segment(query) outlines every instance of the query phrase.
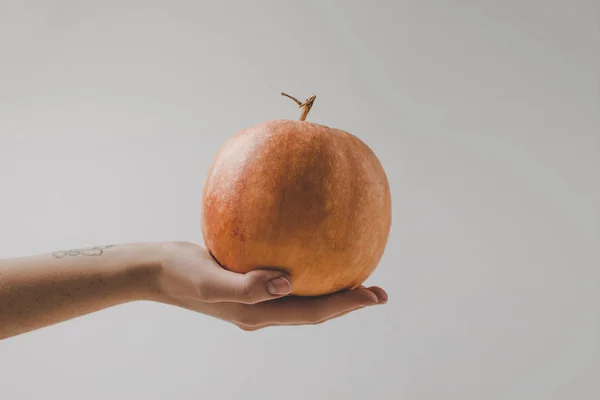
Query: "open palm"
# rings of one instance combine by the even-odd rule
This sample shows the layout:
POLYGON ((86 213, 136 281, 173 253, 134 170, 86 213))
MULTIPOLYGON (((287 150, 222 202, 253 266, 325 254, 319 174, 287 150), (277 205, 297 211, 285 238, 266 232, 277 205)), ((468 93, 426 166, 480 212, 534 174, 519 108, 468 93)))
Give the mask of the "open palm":
POLYGON ((204 247, 189 242, 170 243, 161 264, 161 277, 159 285, 162 301, 228 321, 245 330, 255 330, 271 326, 290 325, 305 325, 318 324, 366 307, 386 303, 387 293, 379 287, 359 288, 318 297, 298 297, 289 295, 293 283, 288 275, 281 271, 264 269, 243 274, 239 274, 225 270, 216 262, 204 247))

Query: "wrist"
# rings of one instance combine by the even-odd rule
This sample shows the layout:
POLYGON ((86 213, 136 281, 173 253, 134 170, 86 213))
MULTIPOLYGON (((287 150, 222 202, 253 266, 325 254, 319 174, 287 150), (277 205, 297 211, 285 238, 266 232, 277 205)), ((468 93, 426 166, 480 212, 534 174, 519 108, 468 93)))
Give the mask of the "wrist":
POLYGON ((118 257, 119 269, 128 283, 129 291, 132 300, 156 300, 160 297, 159 276, 163 265, 162 261, 164 257, 164 243, 134 243, 132 244, 123 244, 118 246, 119 249, 116 255, 118 257))
POLYGON ((190 271, 186 267, 186 262, 192 257, 198 257, 197 251, 201 248, 196 244, 185 241, 171 241, 153 244, 152 257, 155 265, 146 268, 149 272, 152 278, 152 296, 151 300, 171 305, 181 306, 182 295, 184 297, 197 294, 197 289, 193 283, 190 276, 190 271))

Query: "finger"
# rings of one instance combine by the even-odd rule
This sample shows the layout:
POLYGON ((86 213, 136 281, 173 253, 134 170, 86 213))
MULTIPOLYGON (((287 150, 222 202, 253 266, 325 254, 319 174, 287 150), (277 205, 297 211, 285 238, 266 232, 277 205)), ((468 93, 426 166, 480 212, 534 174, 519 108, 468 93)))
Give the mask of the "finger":
MULTIPOLYGON (((367 288, 361 285, 361 288, 366 289, 372 292, 377 296, 378 300, 378 304, 384 304, 388 301, 388 296, 386 292, 380 287, 374 286, 367 288)), ((299 323, 294 323, 282 324, 272 323, 264 324, 256 326, 240 326, 246 330, 257 330, 272 326, 291 325, 289 326, 304 325, 307 323, 297 322, 299 323)), ((317 323, 322 323, 337 319, 348 314, 359 310, 368 307, 368 305, 362 305, 353 309, 342 312, 329 317, 317 323)))
MULTIPOLYGON (((243 326, 245 325, 239 326, 247 330, 257 330, 273 326, 291 326, 308 325, 304 322, 298 322, 296 323, 284 323, 286 324, 278 323, 272 323, 264 324, 256 326, 243 326)), ((360 306, 353 309, 342 312, 329 317, 321 321, 314 323, 317 324, 324 323, 329 321, 335 319, 339 318, 348 314, 359 310, 368 307, 368 306, 360 306)))
POLYGON ((199 290, 202 300, 210 303, 219 302, 233 302, 247 304, 252 304, 280 298, 287 295, 291 292, 291 282, 289 276, 281 271, 269 270, 257 270, 244 274, 235 273, 221 268, 216 268, 208 273, 207 276, 200 285, 199 290))
MULTIPOLYGON (((386 292, 381 288, 376 286, 373 286, 366 289, 374 293, 378 298, 378 304, 384 304, 388 301, 388 296, 386 292)), ((368 307, 369 306, 362 306, 357 308, 337 314, 323 321, 324 322, 330 321, 330 320, 339 318, 352 312, 368 307)))
POLYGON ((288 297, 272 302, 265 302, 248 308, 248 318, 251 325, 275 324, 278 325, 299 325, 320 323, 335 316, 345 312, 349 312, 359 308, 377 304, 379 299, 376 294, 365 288, 362 288, 341 292, 326 296, 318 297, 288 297))
POLYGON ((368 288, 367 289, 372 292, 377 296, 378 300, 378 302, 383 304, 387 302, 388 300, 388 296, 386 292, 381 288, 377 286, 372 286, 368 288))

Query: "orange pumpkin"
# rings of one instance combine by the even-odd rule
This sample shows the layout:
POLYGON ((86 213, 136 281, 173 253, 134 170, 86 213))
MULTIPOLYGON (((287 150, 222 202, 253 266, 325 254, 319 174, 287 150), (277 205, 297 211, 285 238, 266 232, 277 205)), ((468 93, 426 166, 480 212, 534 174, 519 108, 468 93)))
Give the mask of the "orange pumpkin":
POLYGON ((222 146, 210 167, 203 191, 202 208, 202 232, 206 247, 221 266, 234 272, 245 273, 258 268, 274 268, 286 271, 290 274, 293 288, 292 294, 300 296, 317 296, 358 287, 370 276, 379 263, 386 246, 391 226, 391 195, 385 171, 374 152, 362 141, 348 132, 304 121, 315 99, 314 95, 304 103, 295 100, 304 111, 300 120, 278 120, 262 123, 237 133, 222 146))

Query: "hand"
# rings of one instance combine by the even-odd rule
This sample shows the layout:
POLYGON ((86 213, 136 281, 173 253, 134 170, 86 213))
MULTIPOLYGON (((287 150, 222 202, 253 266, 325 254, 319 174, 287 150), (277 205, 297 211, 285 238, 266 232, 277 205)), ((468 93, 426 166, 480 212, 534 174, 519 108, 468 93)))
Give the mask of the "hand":
POLYGON ((223 269, 203 247, 187 242, 166 243, 158 280, 161 301, 202 313, 231 322, 244 330, 254 330, 277 325, 297 325, 318 324, 368 306, 385 303, 388 297, 383 289, 376 287, 367 288, 363 287, 320 297, 299 297, 287 296, 291 291, 291 278, 282 271, 270 270, 257 270, 242 275, 223 269))

